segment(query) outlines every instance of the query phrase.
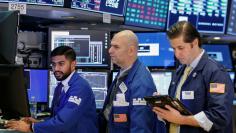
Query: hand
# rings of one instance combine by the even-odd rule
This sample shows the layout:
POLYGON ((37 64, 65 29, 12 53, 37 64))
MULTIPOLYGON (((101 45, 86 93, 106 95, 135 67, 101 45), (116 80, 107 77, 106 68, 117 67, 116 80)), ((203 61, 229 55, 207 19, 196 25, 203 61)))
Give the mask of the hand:
POLYGON ((30 124, 35 123, 40 121, 38 120, 37 120, 31 117, 25 117, 21 118, 21 120, 26 122, 27 123, 32 123, 30 124))
POLYGON ((153 111, 160 117, 163 119, 167 120, 168 122, 175 123, 181 125, 183 121, 184 117, 184 116, 180 114, 180 112, 168 105, 165 105, 165 108, 167 109, 165 109, 158 107, 153 107, 153 111))
POLYGON ((7 128, 12 129, 23 132, 32 132, 31 129, 30 124, 24 121, 20 120, 19 121, 13 120, 11 120, 9 121, 5 124, 6 129, 7 128))

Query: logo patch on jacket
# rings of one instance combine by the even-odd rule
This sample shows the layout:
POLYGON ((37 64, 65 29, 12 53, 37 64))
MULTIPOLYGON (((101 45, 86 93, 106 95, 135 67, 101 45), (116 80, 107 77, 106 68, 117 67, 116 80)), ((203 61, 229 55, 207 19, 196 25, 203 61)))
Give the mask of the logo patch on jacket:
POLYGON ((71 102, 77 104, 79 106, 81 102, 81 98, 79 98, 76 96, 70 96, 68 100, 68 102, 71 102))
POLYGON ((210 93, 219 93, 223 94, 225 91, 225 84, 219 83, 210 83, 210 93))

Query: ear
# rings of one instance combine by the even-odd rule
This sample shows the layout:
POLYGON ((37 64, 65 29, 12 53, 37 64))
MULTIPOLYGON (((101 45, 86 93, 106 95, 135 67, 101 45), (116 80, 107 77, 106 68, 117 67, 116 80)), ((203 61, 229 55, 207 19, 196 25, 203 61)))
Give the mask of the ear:
POLYGON ((75 60, 71 62, 71 68, 74 69, 75 69, 76 65, 76 60, 75 60))
POLYGON ((198 46, 199 48, 198 44, 199 46, 199 41, 196 37, 193 41, 193 43, 191 43, 195 46, 198 46))
POLYGON ((130 55, 130 56, 134 54, 135 52, 135 46, 131 45, 130 47, 129 45, 128 55, 130 55))

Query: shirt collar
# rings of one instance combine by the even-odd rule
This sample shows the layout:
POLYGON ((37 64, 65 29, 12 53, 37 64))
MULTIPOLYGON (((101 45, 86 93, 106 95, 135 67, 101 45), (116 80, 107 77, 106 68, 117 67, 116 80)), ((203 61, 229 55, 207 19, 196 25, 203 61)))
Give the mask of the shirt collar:
POLYGON ((131 64, 131 66, 125 69, 120 69, 120 71, 119 76, 123 74, 125 72, 129 70, 132 66, 131 64))
POLYGON ((72 76, 75 72, 74 70, 65 80, 61 81, 61 82, 63 85, 63 89, 66 93, 67 91, 68 90, 70 86, 68 84, 72 76))
POLYGON ((202 51, 198 56, 198 57, 194 59, 194 61, 189 65, 192 67, 192 71, 195 67, 196 69, 196 67, 200 61, 200 60, 203 55, 205 51, 203 48, 202 51))

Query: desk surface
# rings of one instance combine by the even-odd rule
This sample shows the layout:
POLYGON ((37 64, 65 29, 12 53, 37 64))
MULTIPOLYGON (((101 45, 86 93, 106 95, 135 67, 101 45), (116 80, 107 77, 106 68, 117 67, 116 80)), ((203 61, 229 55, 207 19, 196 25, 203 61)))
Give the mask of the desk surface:
POLYGON ((0 129, 0 133, 20 133, 20 132, 10 129, 0 129))

